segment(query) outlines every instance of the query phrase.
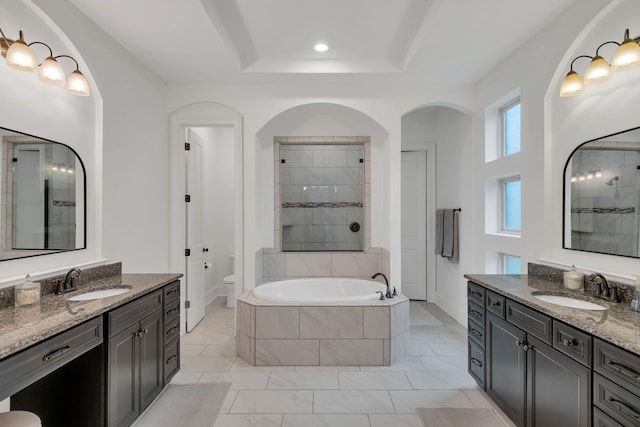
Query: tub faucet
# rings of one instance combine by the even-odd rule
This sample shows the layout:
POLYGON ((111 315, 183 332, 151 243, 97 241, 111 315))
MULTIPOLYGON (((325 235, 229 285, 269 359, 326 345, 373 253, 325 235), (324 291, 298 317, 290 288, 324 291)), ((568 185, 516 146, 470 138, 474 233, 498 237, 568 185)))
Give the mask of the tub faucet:
POLYGON ((371 278, 374 279, 378 277, 378 276, 382 276, 384 278, 386 286, 386 292, 385 297, 388 298, 393 298, 394 295, 398 295, 396 293, 395 287, 393 288, 393 292, 391 292, 391 290, 389 282, 385 274, 384 274, 380 272, 374 274, 371 278))

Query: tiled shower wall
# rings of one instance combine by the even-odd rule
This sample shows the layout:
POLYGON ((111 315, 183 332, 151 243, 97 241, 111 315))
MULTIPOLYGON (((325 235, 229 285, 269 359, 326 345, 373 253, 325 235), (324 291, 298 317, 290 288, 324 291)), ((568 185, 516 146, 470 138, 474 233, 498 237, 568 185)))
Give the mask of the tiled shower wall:
POLYGON ((363 251, 363 243, 364 228, 354 231, 350 230, 349 224, 363 224, 364 145, 308 144, 281 144, 281 161, 280 165, 282 245, 283 251, 363 251))
MULTIPOLYGON (((350 136, 348 137, 276 137, 274 141, 274 156, 275 244, 275 248, 262 248, 256 252, 256 285, 272 281, 304 277, 337 277, 370 278, 374 273, 379 272, 389 275, 389 254, 386 249, 371 247, 371 184, 370 138, 363 136, 350 136), (282 252, 281 230, 281 221, 282 201, 280 192, 281 180, 280 174, 281 144, 334 145, 343 144, 362 145, 364 157, 364 192, 363 197, 364 203, 361 233, 363 237, 363 251, 353 252, 338 251, 330 252, 282 252)), ((348 233, 353 233, 346 228, 348 233)))
POLYGON ((590 172, 602 171, 603 177, 571 183, 571 225, 572 247, 584 250, 634 256, 638 255, 640 192, 640 172, 637 168, 640 164, 640 152, 629 150, 583 150, 579 152, 580 159, 572 159, 572 175, 576 176, 590 172), (616 182, 611 186, 604 184, 615 176, 619 177, 617 184, 619 192, 616 196, 616 182))

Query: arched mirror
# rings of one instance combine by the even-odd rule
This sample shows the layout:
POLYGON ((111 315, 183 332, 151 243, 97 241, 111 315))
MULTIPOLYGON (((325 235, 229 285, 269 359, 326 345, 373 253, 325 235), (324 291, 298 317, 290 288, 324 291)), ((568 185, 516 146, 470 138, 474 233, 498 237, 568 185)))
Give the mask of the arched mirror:
POLYGON ((0 127, 1 149, 0 175, 1 179, 0 192, 0 261, 81 249, 86 248, 86 229, 85 216, 86 182, 84 165, 74 150, 63 144, 0 127))
POLYGON ((640 161, 640 127, 621 132, 583 143, 572 154, 565 165, 564 178, 564 248, 631 257, 639 257, 640 161))

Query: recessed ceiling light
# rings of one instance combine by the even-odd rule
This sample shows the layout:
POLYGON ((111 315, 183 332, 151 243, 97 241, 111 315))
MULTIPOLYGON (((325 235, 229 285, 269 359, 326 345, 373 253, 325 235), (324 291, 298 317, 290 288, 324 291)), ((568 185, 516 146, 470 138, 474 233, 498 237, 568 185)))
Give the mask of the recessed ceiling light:
POLYGON ((326 43, 322 42, 318 42, 314 47, 315 51, 320 52, 326 52, 329 48, 329 47, 326 43))

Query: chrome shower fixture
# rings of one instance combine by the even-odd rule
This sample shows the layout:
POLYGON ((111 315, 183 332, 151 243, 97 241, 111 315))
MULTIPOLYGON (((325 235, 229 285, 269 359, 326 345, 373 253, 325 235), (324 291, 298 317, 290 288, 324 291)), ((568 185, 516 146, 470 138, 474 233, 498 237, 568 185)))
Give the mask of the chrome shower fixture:
POLYGON ((614 182, 617 182, 619 180, 619 176, 614 176, 614 177, 609 180, 610 181, 605 182, 605 185, 612 186, 613 186, 614 182))

